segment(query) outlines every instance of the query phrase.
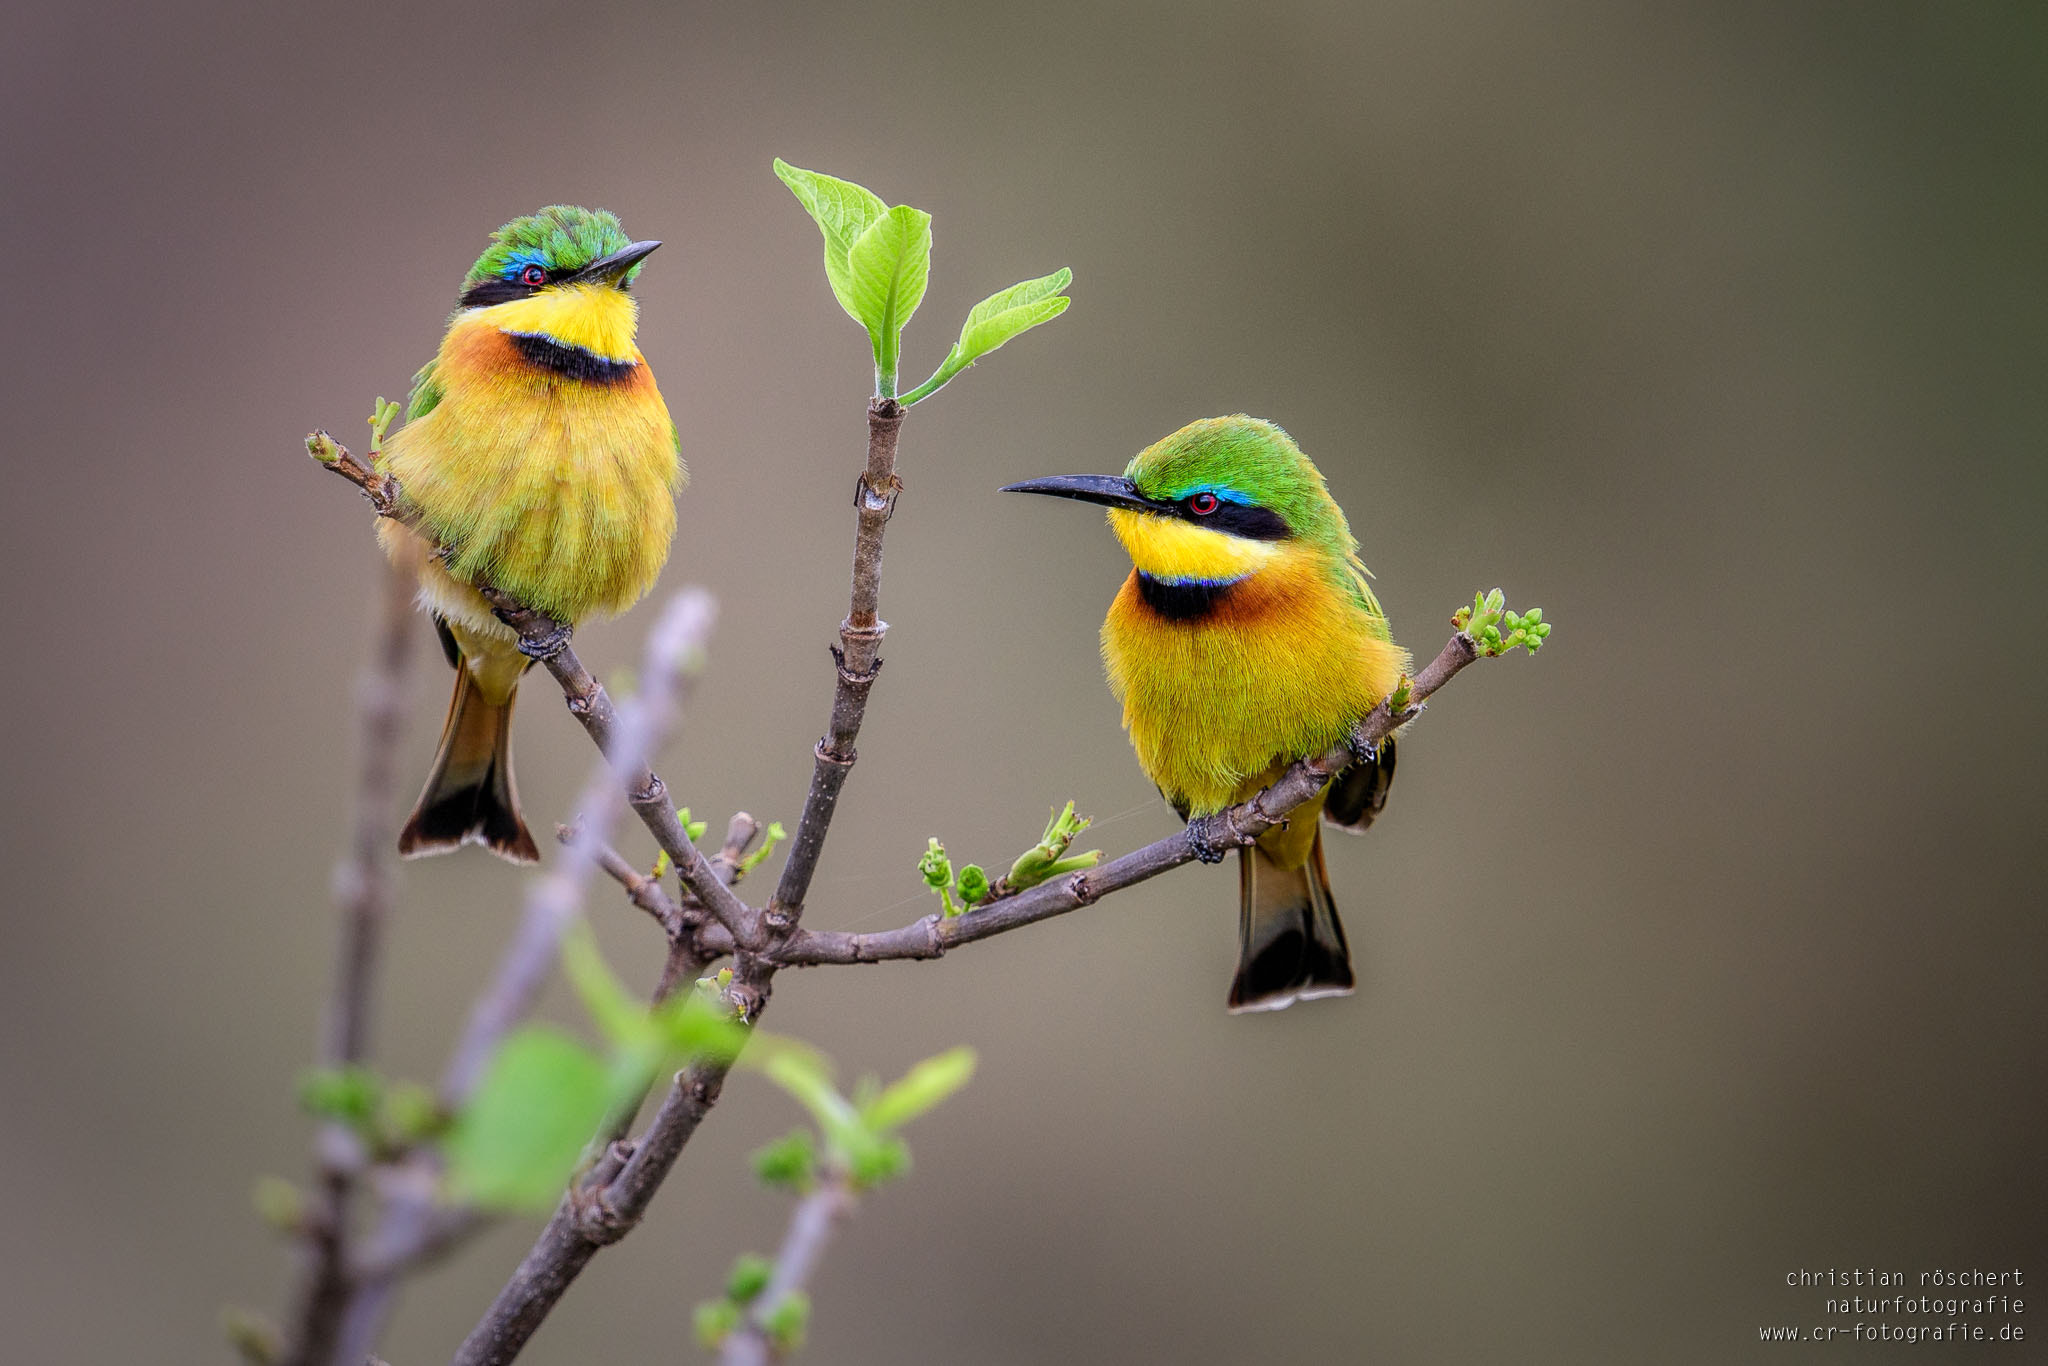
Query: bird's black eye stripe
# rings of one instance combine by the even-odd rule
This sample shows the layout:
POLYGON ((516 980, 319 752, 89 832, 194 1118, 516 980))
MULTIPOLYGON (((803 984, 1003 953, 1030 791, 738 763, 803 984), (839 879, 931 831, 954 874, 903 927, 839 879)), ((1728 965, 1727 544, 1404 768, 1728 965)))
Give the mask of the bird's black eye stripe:
POLYGON ((1291 527, 1280 514, 1268 508, 1246 505, 1203 492, 1191 496, 1177 505, 1183 518, 1201 526, 1249 539, 1272 541, 1287 539, 1292 533, 1291 527))
POLYGON ((528 297, 534 292, 532 288, 518 281, 499 278, 490 278, 465 288, 459 299, 459 307, 483 307, 509 302, 528 297))

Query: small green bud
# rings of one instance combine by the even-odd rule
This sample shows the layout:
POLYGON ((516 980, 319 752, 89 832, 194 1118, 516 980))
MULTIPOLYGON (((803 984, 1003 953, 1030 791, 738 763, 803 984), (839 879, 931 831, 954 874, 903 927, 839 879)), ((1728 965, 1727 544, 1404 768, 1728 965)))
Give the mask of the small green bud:
POLYGON ((944 890, 952 885, 952 869, 944 847, 936 837, 929 837, 927 850, 918 862, 918 870, 928 886, 935 890, 944 890))
POLYGON ((650 880, 657 882, 662 881, 674 867, 667 850, 662 850, 658 854, 650 873, 650 880))
POLYGON ((816 1152, 815 1141, 809 1129, 799 1128, 758 1150, 753 1156, 755 1175, 765 1185, 800 1191, 808 1190, 814 1182, 816 1170, 816 1152))
POLYGON ((323 430, 317 430, 306 437, 306 444, 309 455, 317 461, 324 464, 336 464, 340 458, 340 448, 331 436, 323 430))
POLYGON ((676 815, 687 836, 693 843, 702 838, 707 828, 706 822, 693 820, 690 808, 686 806, 677 810, 676 815))
POLYGON ((780 821, 771 821, 765 833, 760 847, 743 857, 738 867, 738 874, 742 876, 752 872, 769 858, 781 841, 787 838, 787 832, 780 821))
POLYGON ((305 1211, 303 1195, 294 1183, 279 1176, 263 1176, 256 1182, 253 1192, 253 1201, 257 1214, 267 1226, 280 1233, 294 1233, 303 1226, 305 1211))
POLYGON ((862 1145, 860 1150, 850 1155, 848 1177, 856 1189, 865 1190, 900 1177, 909 1171, 911 1153, 902 1139, 885 1135, 872 1144, 862 1145))
POLYGON ((726 1294, 730 1301, 742 1305, 750 1303, 766 1288, 773 1274, 774 1264, 768 1258, 752 1253, 743 1253, 735 1260, 727 1282, 726 1294))
POLYGON ((762 1327, 778 1354, 786 1355, 799 1349, 805 1340, 811 1307, 808 1295, 800 1290, 792 1290, 784 1296, 762 1320, 762 1327))
POLYGON ((376 400, 372 415, 369 420, 372 436, 369 452, 372 457, 382 454, 382 443, 387 430, 398 414, 399 405, 396 401, 388 402, 380 395, 376 400))
POLYGON ((1102 858, 1102 851, 1098 849, 1056 860, 1042 869, 1040 880, 1045 881, 1096 866, 1102 858))
POLYGON ((742 1315, 740 1307, 728 1298, 702 1302, 696 1306, 693 1316, 694 1331, 699 1344, 708 1350, 717 1350, 729 1335, 740 1326, 742 1315))
POLYGON ((356 1064, 335 1068, 315 1068, 302 1073, 299 1082, 299 1097, 302 1107, 315 1116, 359 1128, 369 1122, 376 1112, 382 1091, 381 1079, 370 1069, 356 1064))
POLYGON ((990 882, 985 871, 979 865, 969 864, 960 871, 958 886, 961 901, 969 907, 987 897, 990 889, 990 882))
POLYGON ((397 1082, 391 1086, 384 1097, 381 1118, 383 1128, 400 1145, 415 1144, 437 1136, 445 1127, 447 1118, 432 1090, 413 1082, 397 1082))

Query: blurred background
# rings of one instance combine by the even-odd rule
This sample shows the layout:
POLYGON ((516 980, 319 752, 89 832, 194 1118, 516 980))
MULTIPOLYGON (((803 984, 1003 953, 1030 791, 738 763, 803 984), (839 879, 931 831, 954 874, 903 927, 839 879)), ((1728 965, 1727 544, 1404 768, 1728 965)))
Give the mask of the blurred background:
MULTIPOLYGON (((1096 658, 1096 626, 1127 565, 1096 515, 993 490, 1028 475, 1107 471, 1190 418, 1242 410, 1281 421, 1327 472, 1402 640, 1426 659, 1474 589, 1498 584, 1557 623, 1549 650, 1468 671, 1407 740, 1389 815, 1330 854, 1362 991, 1272 1017, 1228 1018, 1236 874, 1189 867, 1084 912, 923 964, 786 974, 767 1022, 884 1075, 957 1042, 981 1050, 979 1079, 911 1133, 917 1172, 864 1206, 818 1277, 811 1360, 849 1362, 1746 1361, 1760 1324, 1821 1322, 1821 1291, 1786 1288, 1797 1268, 2048 1267, 2040 874, 2044 289, 2043 11, 2034 6, 1170 4, 120 6, 86 2, 16 11, 0 61, 4 170, 7 620, 0 1005, 0 1324, 24 1362, 220 1362, 223 1305, 280 1310, 290 1259, 250 1212, 251 1182, 308 1167, 293 1078, 315 1053, 336 935, 327 892, 353 782, 353 692, 375 597, 370 514, 299 446, 315 424, 358 444, 373 395, 402 395, 492 227, 546 202, 601 204, 667 246, 644 271, 642 345, 687 432, 692 480, 663 590, 706 584, 724 608, 707 673, 663 766, 680 801, 794 823, 827 709, 869 375, 866 341, 827 292, 815 229, 768 168, 778 154, 936 214, 932 287, 906 338, 906 382, 936 366, 971 303, 1012 281, 1072 265, 1074 308, 964 376, 909 419, 884 587, 888 661, 810 907, 819 926, 885 929, 931 909, 913 864, 931 834, 963 859, 1008 860, 1073 796, 1114 854, 1175 828, 1128 752, 1096 658)), ((788 1204, 752 1184, 744 1155, 798 1120, 786 1097, 740 1076, 633 1238, 597 1259, 523 1358, 534 1363, 693 1359, 687 1306, 716 1292, 735 1252, 774 1247, 788 1204)), ((405 867, 375 1036, 390 1072, 431 1078, 516 916, 522 876, 476 852, 405 867)), ((444 1360, 528 1244, 534 1224, 509 1222, 411 1289, 384 1348, 399 1366, 444 1360)), ((568 813, 590 746, 535 685, 517 727, 521 789, 537 829, 568 813)), ((423 776, 448 683, 422 624, 403 785, 423 776)), ((644 917, 608 897, 593 916, 621 973, 651 982, 660 946, 644 917)), ((577 637, 601 672, 635 660, 646 609, 577 637)))

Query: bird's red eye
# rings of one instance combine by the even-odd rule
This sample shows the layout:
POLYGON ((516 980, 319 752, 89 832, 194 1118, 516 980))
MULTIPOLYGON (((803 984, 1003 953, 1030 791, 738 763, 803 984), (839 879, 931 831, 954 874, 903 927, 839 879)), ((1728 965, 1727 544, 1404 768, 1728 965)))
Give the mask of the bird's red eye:
POLYGON ((1188 508, 1198 516, 1206 516, 1215 512, 1219 504, 1219 500, 1213 493, 1202 492, 1194 495, 1188 501, 1188 508))
POLYGON ((545 284, 547 280, 547 273, 544 267, 537 264, 528 264, 520 273, 520 281, 527 286, 537 288, 545 284))

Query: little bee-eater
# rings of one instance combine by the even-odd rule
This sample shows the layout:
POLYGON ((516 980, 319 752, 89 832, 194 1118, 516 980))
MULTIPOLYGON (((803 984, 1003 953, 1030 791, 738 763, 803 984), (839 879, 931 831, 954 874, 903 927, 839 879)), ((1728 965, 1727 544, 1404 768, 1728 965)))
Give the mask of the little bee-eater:
POLYGON ((390 519, 380 523, 379 538, 394 561, 418 569, 421 602, 430 612, 457 679, 439 747, 422 795, 399 836, 405 856, 444 852, 475 841, 513 862, 537 862, 538 851, 519 811, 509 746, 511 713, 520 677, 531 662, 473 585, 486 584, 565 624, 624 610, 650 590, 666 560, 675 524, 674 497, 684 481, 677 431, 636 342, 637 306, 629 287, 658 242, 629 240, 613 213, 552 205, 503 226, 468 273, 439 352, 416 376, 404 426, 388 442, 378 469, 395 477, 418 531, 390 519))
MULTIPOLYGON (((1184 820, 1212 815, 1257 793, 1296 760, 1331 748, 1398 684, 1409 658, 1393 641, 1345 518, 1317 469, 1285 432, 1272 423, 1239 415, 1194 422, 1139 453, 1120 476, 1061 476, 1018 483, 1007 488, 1107 505, 1109 525, 1135 564, 1103 623, 1101 640, 1108 675, 1141 766, 1184 820)), ((1347 994, 1355 987, 1346 940, 1329 891, 1320 822, 1362 831, 1382 807, 1395 762, 1390 740, 1372 757, 1361 757, 1240 855, 1241 957, 1228 999, 1231 1011, 1274 1010, 1302 999, 1347 994)))

